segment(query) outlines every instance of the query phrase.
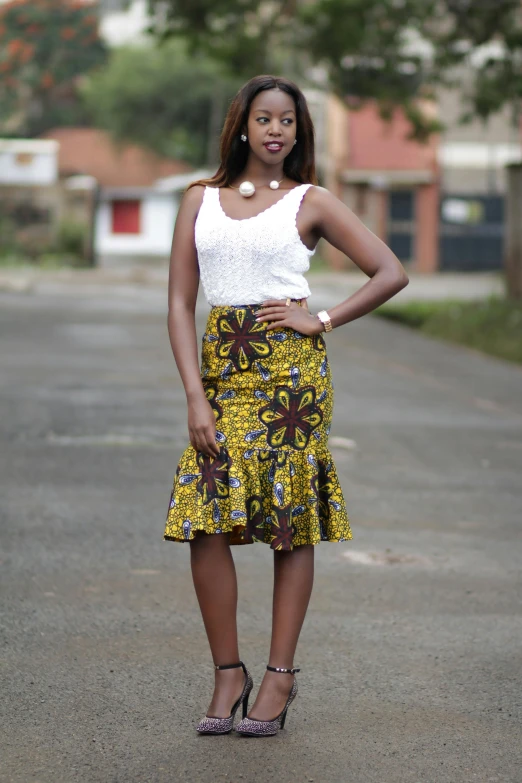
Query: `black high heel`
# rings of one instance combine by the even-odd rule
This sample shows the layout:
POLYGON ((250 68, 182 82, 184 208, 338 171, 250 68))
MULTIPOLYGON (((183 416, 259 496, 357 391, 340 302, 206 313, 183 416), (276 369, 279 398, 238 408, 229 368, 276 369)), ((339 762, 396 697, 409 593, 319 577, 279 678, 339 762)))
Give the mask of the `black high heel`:
POLYGON ((245 681, 242 693, 232 708, 230 716, 223 718, 205 716, 199 723, 196 728, 199 733, 206 734, 224 734, 229 733, 232 729, 235 715, 240 705, 242 705, 242 714, 244 719, 248 711, 248 701, 253 685, 252 677, 242 661, 237 663, 222 665, 215 665, 215 670, 222 670, 242 667, 245 674, 245 681))
MULTIPOLYGON (((273 719, 269 720, 258 720, 246 717, 245 715, 235 729, 238 733, 249 736, 274 736, 279 730, 284 728, 288 709, 290 705, 297 695, 298 689, 297 683, 295 677, 285 705, 281 713, 273 719)), ((298 668, 286 668, 267 666, 267 670, 275 672, 295 674, 301 670, 298 668)))

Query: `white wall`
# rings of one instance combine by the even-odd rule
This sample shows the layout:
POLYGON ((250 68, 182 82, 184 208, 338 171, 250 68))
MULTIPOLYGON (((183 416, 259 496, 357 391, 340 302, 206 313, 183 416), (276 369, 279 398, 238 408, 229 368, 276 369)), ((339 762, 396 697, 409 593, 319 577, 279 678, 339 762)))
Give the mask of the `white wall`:
POLYGON ((103 257, 112 256, 155 256, 167 258, 169 256, 175 219, 178 207, 175 194, 163 194, 151 193, 141 198, 141 234, 112 234, 112 201, 102 201, 98 208, 96 222, 95 245, 96 253, 103 257))
POLYGON ((44 186, 54 184, 57 180, 58 173, 57 164, 57 145, 46 146, 39 150, 30 143, 5 140, 0 140, 0 184, 9 185, 44 186), (25 163, 20 162, 19 156, 31 156, 29 161, 25 163))

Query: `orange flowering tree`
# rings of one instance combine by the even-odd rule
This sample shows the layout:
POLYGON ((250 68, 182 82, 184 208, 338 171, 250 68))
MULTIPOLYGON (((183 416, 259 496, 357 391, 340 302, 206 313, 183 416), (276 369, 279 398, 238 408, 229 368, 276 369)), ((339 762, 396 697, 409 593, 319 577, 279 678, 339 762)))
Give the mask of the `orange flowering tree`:
POLYGON ((0 132, 7 134, 31 134, 42 130, 42 118, 48 108, 74 93, 75 84, 79 77, 104 61, 106 54, 105 46, 99 37, 97 7, 95 3, 87 3, 80 0, 14 0, 0 6, 0 132))

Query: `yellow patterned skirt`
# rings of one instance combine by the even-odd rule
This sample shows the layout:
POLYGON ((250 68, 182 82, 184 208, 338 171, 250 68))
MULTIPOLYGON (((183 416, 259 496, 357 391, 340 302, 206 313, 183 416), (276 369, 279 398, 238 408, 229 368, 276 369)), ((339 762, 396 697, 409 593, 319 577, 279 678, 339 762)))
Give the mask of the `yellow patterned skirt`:
POLYGON ((184 450, 176 469, 163 540, 189 541, 199 532, 210 534, 231 532, 230 544, 268 543, 274 550, 291 550, 296 546, 324 541, 344 541, 352 538, 344 497, 327 441, 331 424, 334 397, 330 367, 322 334, 309 336, 286 327, 267 331, 265 322, 255 322, 257 305, 213 306, 209 313, 201 349, 201 375, 206 395, 216 418, 216 436, 220 449, 219 457, 211 458, 189 446, 184 450))

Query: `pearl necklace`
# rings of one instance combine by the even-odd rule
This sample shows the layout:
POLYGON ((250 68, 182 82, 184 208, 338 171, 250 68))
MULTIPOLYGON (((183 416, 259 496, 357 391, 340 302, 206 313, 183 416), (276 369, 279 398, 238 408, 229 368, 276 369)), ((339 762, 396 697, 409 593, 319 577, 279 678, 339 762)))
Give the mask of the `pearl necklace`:
MULTIPOLYGON (((238 189, 241 195, 246 198, 250 198, 255 194, 256 190, 256 186, 250 181, 243 181, 239 187, 233 186, 229 186, 234 189, 238 189)), ((284 179, 284 176, 280 181, 272 180, 268 186, 273 190, 279 189, 281 183, 284 179)))

